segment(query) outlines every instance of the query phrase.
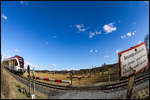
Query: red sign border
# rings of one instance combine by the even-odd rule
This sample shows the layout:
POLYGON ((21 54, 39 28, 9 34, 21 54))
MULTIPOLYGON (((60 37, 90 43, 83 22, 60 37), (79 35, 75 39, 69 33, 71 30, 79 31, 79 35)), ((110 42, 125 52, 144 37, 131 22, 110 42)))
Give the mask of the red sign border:
POLYGON ((119 59, 120 73, 121 78, 122 77, 122 73, 120 72, 122 72, 121 68, 122 70, 121 63, 121 55, 120 57, 121 54, 136 48, 137 47, 138 47, 144 44, 146 49, 148 62, 146 66, 135 72, 134 74, 136 74, 141 71, 149 65, 148 52, 146 47, 146 43, 144 42, 142 42, 142 43, 128 49, 124 51, 118 53, 119 59))

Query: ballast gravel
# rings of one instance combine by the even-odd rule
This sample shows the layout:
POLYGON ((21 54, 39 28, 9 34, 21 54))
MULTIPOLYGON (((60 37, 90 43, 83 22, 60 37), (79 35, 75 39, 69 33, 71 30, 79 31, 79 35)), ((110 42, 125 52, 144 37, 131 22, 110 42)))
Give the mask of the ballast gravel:
MULTIPOLYGON (((49 96, 49 99, 116 99, 126 96, 126 93, 127 89, 121 89, 123 90, 114 91, 110 92, 112 91, 107 92, 107 93, 103 91, 99 90, 95 90, 83 91, 84 90, 80 91, 79 90, 77 91, 78 90, 70 91, 70 90, 65 93, 56 95, 54 96, 49 96)), ((144 88, 145 87, 149 87, 149 80, 147 81, 142 83, 142 84, 135 86, 134 87, 132 92, 135 93, 136 91, 140 91, 139 90, 144 88)))

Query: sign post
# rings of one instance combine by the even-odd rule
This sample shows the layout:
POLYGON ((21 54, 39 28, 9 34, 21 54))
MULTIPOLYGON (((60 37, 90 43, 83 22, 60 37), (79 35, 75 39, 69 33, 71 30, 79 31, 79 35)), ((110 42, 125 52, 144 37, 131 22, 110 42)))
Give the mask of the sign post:
POLYGON ((134 82, 135 74, 134 76, 135 69, 134 71, 131 67, 131 70, 134 72, 132 73, 134 74, 130 75, 128 83, 128 86, 126 98, 131 98, 132 94, 133 86, 134 86, 134 82))
POLYGON ((125 97, 130 98, 131 98, 133 86, 134 84, 134 80, 135 74, 139 73, 141 71, 149 65, 149 63, 147 51, 145 43, 144 42, 127 50, 123 51, 119 53, 119 59, 120 71, 120 75, 121 79, 123 77, 129 77, 128 85, 127 96, 125 97))

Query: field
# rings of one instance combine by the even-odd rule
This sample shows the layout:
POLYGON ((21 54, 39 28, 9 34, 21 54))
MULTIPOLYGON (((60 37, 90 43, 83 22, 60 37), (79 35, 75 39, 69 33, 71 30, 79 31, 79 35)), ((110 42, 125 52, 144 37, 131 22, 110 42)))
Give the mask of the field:
MULTIPOLYGON (((89 72, 77 74, 73 73, 73 77, 77 77, 86 76, 90 75, 92 77, 88 78, 80 78, 82 79, 74 78, 72 81, 72 85, 75 86, 91 85, 105 84, 109 84, 109 83, 114 81, 115 78, 117 78, 118 78, 119 74, 117 70, 116 68, 115 70, 115 66, 113 70, 113 68, 109 68, 105 71, 98 72, 97 70, 97 72, 95 71, 89 73, 89 72)), ((62 73, 46 72, 35 72, 35 76, 37 76, 47 78, 51 78, 63 80, 71 80, 68 78, 66 78, 70 76, 69 73, 62 73)), ((68 85, 70 84, 64 83, 52 82, 48 81, 40 80, 39 81, 48 83, 58 85, 68 85)), ((26 72, 22 75, 26 77, 27 77, 28 73, 26 72)), ((115 80, 116 81, 118 79, 115 80)), ((32 73, 31 74, 32 76, 32 73)))

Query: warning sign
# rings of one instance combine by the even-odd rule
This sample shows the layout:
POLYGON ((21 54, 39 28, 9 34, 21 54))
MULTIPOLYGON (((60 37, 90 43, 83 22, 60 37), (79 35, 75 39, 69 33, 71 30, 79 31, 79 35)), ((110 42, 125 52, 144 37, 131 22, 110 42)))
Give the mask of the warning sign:
POLYGON ((133 74, 136 74, 142 70, 144 68, 148 66, 149 62, 148 63, 148 58, 146 46, 144 42, 140 44, 127 50, 123 51, 119 53, 119 59, 120 69, 120 73, 121 77, 127 77, 133 73, 133 70, 135 70, 135 73, 133 74))

